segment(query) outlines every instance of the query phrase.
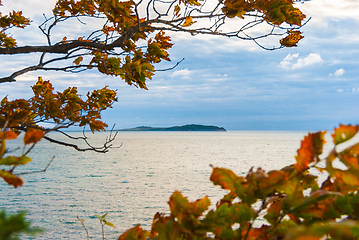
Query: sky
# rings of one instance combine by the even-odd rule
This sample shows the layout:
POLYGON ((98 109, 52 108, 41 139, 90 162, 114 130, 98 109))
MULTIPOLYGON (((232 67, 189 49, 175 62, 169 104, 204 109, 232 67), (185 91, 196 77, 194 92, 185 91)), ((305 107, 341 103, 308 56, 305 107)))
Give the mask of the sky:
MULTIPOLYGON (((231 130, 302 130, 306 131, 331 130, 341 124, 359 124, 359 31, 359 0, 312 0, 297 6, 311 19, 301 30, 305 38, 299 42, 298 47, 269 51, 263 50, 252 42, 246 42, 236 39, 202 36, 193 36, 185 34, 171 34, 174 45, 169 52, 172 62, 160 64, 157 69, 170 67, 183 58, 186 59, 172 71, 159 72, 147 83, 148 91, 126 85, 120 78, 105 76, 94 71, 72 74, 48 72, 32 72, 17 78, 17 83, 0 83, 0 99, 7 95, 9 99, 22 98, 29 98, 31 94, 30 86, 34 84, 39 76, 51 81, 57 90, 62 90, 70 86, 77 86, 82 95, 88 91, 108 85, 111 89, 117 89, 118 101, 113 108, 103 112, 103 120, 111 126, 116 123, 116 128, 127 128, 141 126, 165 127, 188 124, 216 125, 231 130)), ((0 8, 3 13, 9 10, 23 10, 24 14, 32 19, 32 25, 24 30, 16 30, 12 33, 19 41, 19 45, 23 44, 44 45, 46 40, 37 27, 43 20, 43 13, 50 15, 54 1, 2 0, 4 6, 0 8)), ((1 56, 0 74, 5 77, 35 59, 33 54, 20 56, 1 56)), ((70 35, 78 32, 79 28, 64 28, 60 33, 70 35)))

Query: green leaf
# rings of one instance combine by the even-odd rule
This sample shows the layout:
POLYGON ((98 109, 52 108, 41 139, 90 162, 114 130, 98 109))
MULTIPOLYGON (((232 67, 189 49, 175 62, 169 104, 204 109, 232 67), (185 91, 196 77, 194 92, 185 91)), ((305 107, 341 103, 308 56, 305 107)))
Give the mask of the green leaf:
POLYGON ((328 222, 321 222, 315 223, 311 225, 305 226, 303 225, 296 228, 287 235, 287 238, 293 240, 302 240, 306 239, 311 240, 318 239, 318 240, 325 236, 329 239, 357 239, 359 236, 359 225, 357 221, 349 220, 343 220, 345 221, 337 222, 330 221, 328 222))
POLYGON ((186 197, 183 196, 180 192, 176 191, 175 191, 171 197, 169 201, 169 202, 171 213, 175 217, 184 212, 187 212, 191 207, 191 205, 186 197))
POLYGON ((16 156, 7 156, 9 157, 1 158, 0 161, 0 165, 13 165, 15 166, 20 165, 24 165, 28 163, 29 162, 31 162, 31 158, 30 158, 26 156, 14 157, 16 156))
POLYGON ((73 62, 75 65, 79 65, 83 59, 83 58, 84 57, 80 56, 76 58, 73 62))
POLYGON ((211 204, 210 200, 209 200, 208 196, 205 197, 196 201, 192 203, 192 208, 193 214, 197 217, 202 215, 204 211, 206 211, 211 204))
MULTIPOLYGON (((0 210, 0 239, 5 240, 10 240, 21 239, 17 237, 21 234, 23 235, 26 234, 34 236, 34 235, 39 234, 43 232, 43 230, 37 227, 33 227, 31 226, 31 222, 26 219, 26 216, 27 212, 25 211, 21 211, 17 213, 11 214, 7 213, 5 209, 0 210)), ((30 238, 28 239, 32 239, 34 238, 30 238)))
POLYGON ((311 195, 298 205, 292 208, 291 211, 292 213, 299 212, 303 211, 304 210, 310 206, 315 204, 330 197, 336 196, 340 196, 341 194, 337 192, 333 192, 324 190, 318 190, 314 192, 311 195))
POLYGON ((114 224, 110 222, 106 221, 104 221, 105 224, 114 228, 115 228, 114 224))

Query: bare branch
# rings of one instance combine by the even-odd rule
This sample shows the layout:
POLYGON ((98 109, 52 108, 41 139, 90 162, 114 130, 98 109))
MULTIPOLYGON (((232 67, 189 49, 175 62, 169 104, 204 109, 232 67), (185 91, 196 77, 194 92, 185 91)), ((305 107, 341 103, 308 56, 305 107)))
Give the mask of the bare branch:
POLYGON ((186 59, 184 58, 183 58, 178 62, 173 66, 173 67, 165 69, 162 69, 158 70, 158 69, 155 71, 167 71, 171 70, 175 68, 182 62, 186 59))
POLYGON ((49 167, 55 158, 55 156, 53 156, 49 163, 47 165, 43 170, 32 171, 28 172, 19 173, 16 175, 25 175, 37 173, 46 172, 49 167))
POLYGON ((83 140, 89 148, 82 148, 75 144, 73 144, 61 141, 51 138, 47 136, 44 136, 44 140, 45 139, 53 143, 59 144, 65 146, 71 147, 77 150, 78 151, 93 151, 101 153, 105 153, 109 151, 110 148, 118 148, 122 147, 122 142, 121 145, 117 147, 113 147, 112 143, 115 139, 117 135, 117 132, 113 135, 112 136, 114 125, 111 130, 108 138, 106 138, 105 142, 102 147, 95 147, 90 144, 87 139, 88 139, 86 135, 85 134, 85 128, 83 131, 83 137, 74 137, 70 135, 59 130, 55 130, 58 132, 73 140, 83 140))

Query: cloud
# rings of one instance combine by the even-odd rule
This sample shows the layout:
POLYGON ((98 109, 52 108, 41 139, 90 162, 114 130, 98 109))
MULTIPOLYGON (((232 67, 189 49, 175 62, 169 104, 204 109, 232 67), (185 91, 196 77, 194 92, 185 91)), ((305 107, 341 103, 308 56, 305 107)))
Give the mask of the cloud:
POLYGON ((345 72, 343 68, 339 69, 333 74, 338 77, 338 76, 342 76, 345 72))
POLYGON ((320 55, 319 54, 311 53, 306 58, 302 59, 298 59, 297 63, 296 63, 291 67, 294 69, 300 68, 306 66, 311 65, 315 63, 318 63, 323 62, 320 55))
POLYGON ((172 78, 180 76, 184 78, 185 79, 189 79, 191 74, 194 72, 192 71, 191 71, 186 68, 186 69, 177 70, 172 73, 171 76, 172 78))
POLYGON ((293 64, 291 64, 291 60, 298 57, 299 55, 299 53, 295 53, 297 54, 289 54, 284 58, 282 62, 280 62, 280 66, 283 68, 291 68, 289 67, 293 64))
POLYGON ((337 92, 343 92, 345 90, 341 89, 338 89, 337 92))
POLYGON ((322 58, 321 58, 320 54, 312 53, 308 55, 308 56, 304 58, 300 58, 295 62, 291 61, 294 59, 298 58, 299 54, 299 53, 295 54, 288 54, 280 63, 280 67, 287 69, 296 69, 300 68, 317 63, 323 62, 322 58))

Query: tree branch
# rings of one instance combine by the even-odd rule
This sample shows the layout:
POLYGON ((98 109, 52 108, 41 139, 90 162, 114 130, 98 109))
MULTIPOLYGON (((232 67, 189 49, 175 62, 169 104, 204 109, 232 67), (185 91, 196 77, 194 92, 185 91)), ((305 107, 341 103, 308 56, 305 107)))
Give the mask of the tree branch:
POLYGON ((49 163, 47 165, 43 170, 39 170, 27 172, 19 173, 16 175, 25 175, 37 173, 44 172, 46 172, 48 168, 51 164, 53 161, 55 157, 56 156, 53 156, 49 163))

